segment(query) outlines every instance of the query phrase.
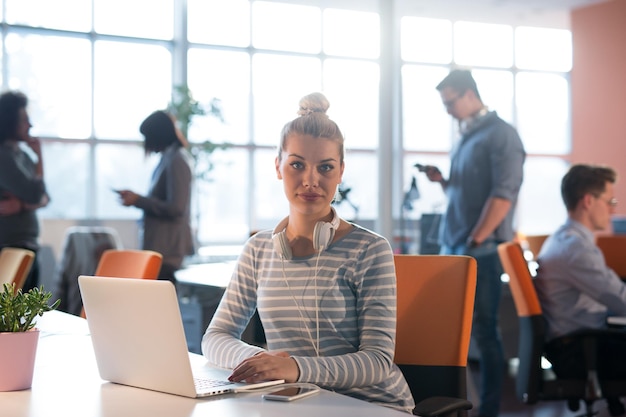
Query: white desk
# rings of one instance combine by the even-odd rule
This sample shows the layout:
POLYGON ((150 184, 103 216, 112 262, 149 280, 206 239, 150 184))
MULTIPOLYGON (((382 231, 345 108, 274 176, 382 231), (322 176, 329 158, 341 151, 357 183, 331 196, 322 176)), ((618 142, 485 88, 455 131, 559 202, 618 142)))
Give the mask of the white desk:
POLYGON ((61 415, 65 417, 205 417, 209 416, 222 417, 238 416, 253 417, 278 417, 283 416, 314 417, 345 417, 349 416, 370 417, 401 417, 407 414, 327 391, 322 391, 317 395, 291 403, 283 403, 263 400, 260 393, 253 393, 219 396, 198 400, 105 382, 99 377, 85 319, 54 311, 45 314, 38 323, 41 332, 37 354, 32 389, 12 392, 0 392, 0 415, 10 417, 44 417, 61 415))
POLYGON ((176 271, 175 275, 178 282, 183 285, 194 286, 209 286, 223 289, 227 287, 229 283, 236 265, 236 261, 226 261, 222 262, 194 264, 189 265, 182 269, 176 271))
MULTIPOLYGON (((224 292, 230 281, 236 265, 236 260, 220 262, 191 264, 175 272, 178 296, 181 301, 181 310, 189 349, 199 354, 201 338, 215 312, 224 292)), ((242 336, 243 341, 261 346, 266 342, 259 317, 256 313, 250 324, 242 336)))

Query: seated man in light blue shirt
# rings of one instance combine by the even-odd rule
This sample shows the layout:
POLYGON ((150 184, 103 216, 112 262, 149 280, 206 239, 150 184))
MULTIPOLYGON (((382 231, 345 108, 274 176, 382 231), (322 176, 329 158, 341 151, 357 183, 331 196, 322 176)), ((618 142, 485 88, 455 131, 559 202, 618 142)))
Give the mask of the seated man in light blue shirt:
MULTIPOLYGON (((580 377, 585 375, 582 344, 559 337, 577 330, 605 328, 608 315, 626 316, 626 284, 606 264, 602 253, 595 243, 594 232, 604 230, 608 227, 617 202, 614 196, 615 171, 607 166, 573 165, 561 181, 561 194, 568 212, 568 219, 543 245, 538 257, 538 268, 535 285, 547 325, 547 337, 546 354, 553 366, 554 371, 561 377, 580 377)), ((599 344, 598 373, 600 378, 626 379, 626 337, 618 337, 599 344)), ((623 409, 617 398, 609 402, 612 414, 623 409)))

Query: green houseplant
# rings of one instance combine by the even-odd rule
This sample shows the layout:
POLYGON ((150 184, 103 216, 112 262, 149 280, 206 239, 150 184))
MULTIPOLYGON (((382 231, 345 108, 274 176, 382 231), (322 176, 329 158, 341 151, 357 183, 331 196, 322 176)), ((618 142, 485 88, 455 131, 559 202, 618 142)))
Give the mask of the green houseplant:
MULTIPOLYGON (((208 104, 204 105, 197 101, 193 96, 191 91, 188 86, 183 84, 175 86, 173 91, 172 100, 168 106, 168 111, 174 115, 177 121, 177 125, 185 139, 189 140, 188 133, 194 117, 199 116, 211 116, 223 123, 224 120, 222 112, 221 101, 214 97, 208 104)), ((202 142, 196 143, 189 143, 188 148, 195 162, 195 174, 196 178, 206 181, 210 181, 210 173, 214 166, 211 155, 215 150, 228 148, 229 144, 219 144, 207 139, 202 142)))
POLYGON ((4 359, 0 360, 0 391, 12 391, 30 388, 32 381, 35 357, 40 332, 35 327, 36 323, 35 319, 45 312, 53 310, 59 306, 60 299, 50 304, 51 293, 44 291, 43 287, 36 287, 26 292, 16 288, 14 283, 5 283, 0 294, 0 357, 4 359))
MULTIPOLYGON (((188 134, 190 126, 196 116, 209 116, 224 124, 224 118, 220 99, 214 98, 204 105, 195 99, 188 85, 183 84, 174 86, 172 97, 167 109, 176 118, 177 126, 185 139, 189 139, 188 134)), ((201 224, 202 211, 200 206, 201 200, 206 184, 212 182, 211 173, 214 167, 214 162, 212 156, 213 152, 219 149, 228 149, 231 145, 227 143, 217 143, 205 138, 202 142, 189 142, 188 149, 194 160, 194 175, 196 179, 195 190, 195 215, 196 219, 195 234, 196 246, 200 246, 198 235, 201 224)))

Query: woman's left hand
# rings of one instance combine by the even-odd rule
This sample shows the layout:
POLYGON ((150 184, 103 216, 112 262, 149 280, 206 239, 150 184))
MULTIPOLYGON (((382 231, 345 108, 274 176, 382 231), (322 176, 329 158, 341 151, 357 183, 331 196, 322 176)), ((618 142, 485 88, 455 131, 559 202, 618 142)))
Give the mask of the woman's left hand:
POLYGON ((288 382, 296 382, 299 375, 299 370, 295 360, 291 358, 287 352, 262 352, 254 356, 246 359, 234 368, 233 372, 229 378, 230 382, 256 382, 270 380, 282 379, 288 382))
POLYGON ((25 141, 26 143, 33 151, 38 157, 41 157, 41 142, 39 138, 35 137, 31 137, 29 136, 25 141))

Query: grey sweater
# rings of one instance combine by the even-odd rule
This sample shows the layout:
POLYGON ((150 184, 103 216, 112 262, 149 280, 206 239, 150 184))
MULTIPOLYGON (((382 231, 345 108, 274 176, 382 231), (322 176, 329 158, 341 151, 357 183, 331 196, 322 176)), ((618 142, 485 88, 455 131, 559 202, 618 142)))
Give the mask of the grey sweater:
POLYGON ((239 259, 231 281, 202 341, 203 353, 212 364, 232 369, 243 360, 256 354, 263 349, 243 343, 239 338, 257 307, 265 331, 269 351, 287 351, 296 362, 300 371, 299 382, 307 382, 354 397, 405 411, 413 410, 414 402, 408 386, 400 370, 394 363, 396 319, 396 286, 393 256, 390 246, 384 238, 356 225, 351 232, 333 243, 319 255, 293 259, 284 263, 273 248, 270 231, 259 232, 248 241, 239 259), (319 308, 319 357, 316 352, 318 321, 315 314, 319 308))
MULTIPOLYGON (((0 144, 0 199, 5 198, 11 194, 27 204, 39 204, 46 193, 46 187, 43 179, 35 178, 36 166, 33 160, 22 149, 6 144, 0 144)), ((22 210, 21 212, 7 216, 0 216, 0 246, 7 246, 14 245, 29 248, 34 250, 38 249, 39 223, 35 210, 22 210)))

